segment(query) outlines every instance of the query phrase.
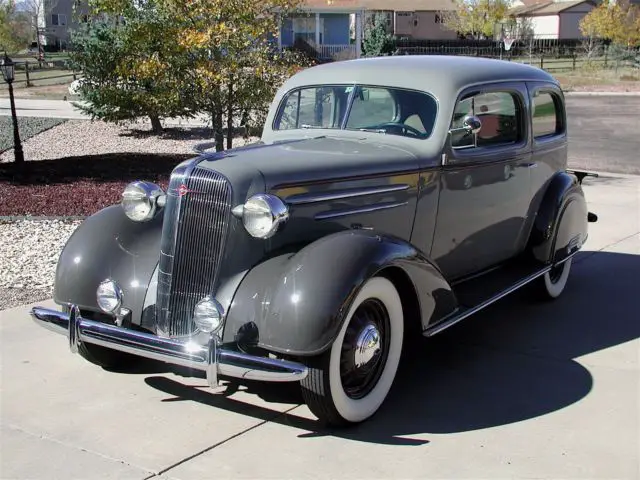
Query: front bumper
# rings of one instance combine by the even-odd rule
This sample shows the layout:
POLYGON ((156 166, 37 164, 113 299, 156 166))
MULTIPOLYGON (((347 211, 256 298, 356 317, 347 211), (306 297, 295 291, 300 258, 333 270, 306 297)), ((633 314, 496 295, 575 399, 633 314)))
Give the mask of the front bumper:
POLYGON ((209 338, 208 345, 203 346, 192 341, 164 338, 148 333, 141 332, 82 318, 77 306, 72 305, 69 313, 62 312, 41 307, 33 307, 30 313, 35 322, 43 327, 68 337, 70 349, 74 353, 78 353, 78 346, 82 341, 139 356, 205 372, 209 386, 217 387, 219 375, 238 378, 275 382, 300 381, 308 375, 308 369, 304 364, 278 359, 255 356, 232 350, 221 348, 218 338, 213 335, 209 338))

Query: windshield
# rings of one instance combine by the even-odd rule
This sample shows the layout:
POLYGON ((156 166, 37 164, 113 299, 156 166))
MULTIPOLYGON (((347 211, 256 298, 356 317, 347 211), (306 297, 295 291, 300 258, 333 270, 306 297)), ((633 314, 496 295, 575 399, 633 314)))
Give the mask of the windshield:
POLYGON ((437 103, 432 96, 423 92, 388 87, 370 86, 321 85, 299 88, 291 91, 284 97, 274 121, 274 130, 309 129, 315 128, 356 130, 406 136, 413 138, 426 139, 431 135, 437 113, 437 103))

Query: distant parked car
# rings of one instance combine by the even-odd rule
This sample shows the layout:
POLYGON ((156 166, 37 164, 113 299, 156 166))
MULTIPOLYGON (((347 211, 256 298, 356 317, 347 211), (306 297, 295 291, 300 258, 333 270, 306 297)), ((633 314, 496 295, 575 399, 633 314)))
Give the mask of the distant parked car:
POLYGON ((588 212, 581 182, 586 172, 567 171, 567 121, 563 92, 554 78, 542 70, 522 64, 477 58, 438 56, 397 56, 331 63, 301 71, 288 80, 273 99, 260 143, 220 153, 206 152, 175 167, 167 190, 141 180, 126 186, 120 205, 110 206, 87 219, 69 239, 58 261, 54 296, 62 311, 36 307, 31 312, 38 323, 68 336, 71 350, 102 367, 131 368, 141 356, 204 372, 213 387, 223 378, 235 383, 247 379, 300 382, 306 404, 319 419, 333 425, 353 424, 370 418, 383 403, 393 383, 407 335, 433 336, 529 283, 547 300, 559 297, 567 286, 573 256, 582 248, 595 215, 588 212))

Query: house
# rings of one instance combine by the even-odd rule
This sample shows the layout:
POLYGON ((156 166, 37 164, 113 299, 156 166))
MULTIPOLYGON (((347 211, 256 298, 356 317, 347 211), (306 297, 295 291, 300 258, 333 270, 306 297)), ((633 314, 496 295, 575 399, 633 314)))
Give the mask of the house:
POLYGON ((599 4, 594 0, 517 0, 508 14, 517 19, 520 24, 527 24, 532 35, 536 38, 545 39, 578 39, 584 37, 579 28, 580 21, 599 4))
POLYGON ((378 13, 384 13, 387 17, 389 32, 398 37, 402 37, 414 40, 453 40, 459 37, 455 30, 447 29, 443 23, 442 12, 455 10, 455 3, 451 0, 363 0, 368 18, 378 13))
POLYGON ((305 0, 295 14, 284 19, 280 28, 278 42, 280 47, 290 47, 300 43, 306 44, 317 52, 318 57, 329 60, 356 58, 360 57, 364 8, 359 0, 305 0))

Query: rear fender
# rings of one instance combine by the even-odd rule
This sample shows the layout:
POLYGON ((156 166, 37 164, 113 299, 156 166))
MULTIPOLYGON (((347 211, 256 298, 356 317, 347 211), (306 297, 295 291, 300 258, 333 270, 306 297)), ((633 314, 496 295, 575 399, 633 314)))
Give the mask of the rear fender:
POLYGON ((553 263, 558 262, 580 249, 586 240, 588 233, 588 213, 587 206, 583 191, 579 181, 575 175, 567 172, 558 172, 551 180, 542 200, 534 223, 529 242, 532 253, 537 260, 546 263, 553 263))
POLYGON ((366 280, 379 273, 393 269, 401 271, 410 282, 403 283, 414 291, 400 288, 400 295, 415 295, 418 305, 422 329, 455 310, 457 303, 450 287, 434 263, 408 243, 400 239, 363 230, 350 230, 329 235, 306 246, 297 252, 272 257, 250 270, 241 282, 234 296, 226 317, 223 338, 224 343, 230 342, 292 355, 316 355, 328 349, 336 337, 351 303, 366 280))

